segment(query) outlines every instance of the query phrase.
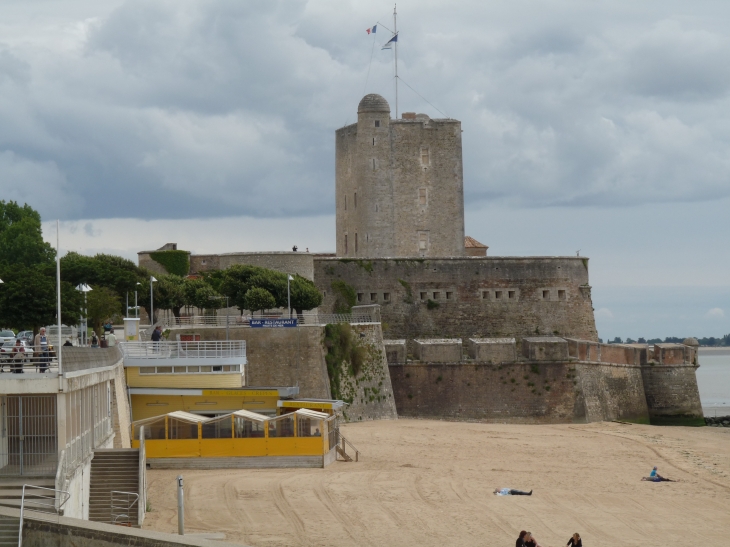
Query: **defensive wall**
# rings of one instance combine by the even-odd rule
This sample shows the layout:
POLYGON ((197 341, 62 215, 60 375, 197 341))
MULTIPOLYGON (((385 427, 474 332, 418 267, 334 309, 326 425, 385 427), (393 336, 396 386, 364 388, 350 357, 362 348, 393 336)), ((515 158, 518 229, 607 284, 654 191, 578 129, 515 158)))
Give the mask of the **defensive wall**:
POLYGON ((256 266, 290 274, 296 274, 313 281, 313 255, 305 252, 290 252, 243 252, 220 254, 190 255, 190 274, 197 274, 203 272, 226 269, 234 265, 245 265, 256 266))
POLYGON ((349 259, 345 258, 314 257, 314 282, 325 297, 319 311, 331 312, 345 304, 380 304, 384 336, 408 340, 409 350, 413 350, 412 340, 416 338, 526 337, 552 334, 597 341, 588 274, 588 259, 581 257, 534 257, 526 258, 490 257, 349 259))
MULTIPOLYGON (((325 338, 325 327, 321 325, 311 325, 292 328, 266 328, 232 327, 228 330, 230 340, 246 340, 247 362, 245 377, 247 386, 299 386, 299 397, 328 399, 340 395, 348 404, 344 417, 351 421, 379 419, 393 419, 397 417, 386 357, 383 348, 383 337, 380 323, 361 323, 350 326, 353 344, 363 348, 363 367, 354 375, 349 360, 340 363, 339 384, 333 388, 326 360, 328 349, 325 338)), ((226 327, 193 327, 173 330, 173 334, 199 334, 201 340, 226 340, 226 327)))
MULTIPOLYGON (((641 423, 699 425, 703 422, 695 374, 694 349, 679 345, 673 348, 657 347, 653 352, 647 347, 599 344, 595 342, 555 337, 527 337, 521 341, 501 339, 497 344, 487 340, 470 341, 470 356, 453 361, 453 344, 448 340, 432 342, 431 346, 444 346, 440 352, 436 347, 427 350, 429 361, 389 362, 389 369, 399 416, 513 423, 563 423, 617 420, 641 423), (675 354, 674 362, 661 364, 669 352, 675 354), (683 353, 682 362, 675 356, 683 353)), ((399 344, 385 340, 390 359, 400 359, 399 344)))

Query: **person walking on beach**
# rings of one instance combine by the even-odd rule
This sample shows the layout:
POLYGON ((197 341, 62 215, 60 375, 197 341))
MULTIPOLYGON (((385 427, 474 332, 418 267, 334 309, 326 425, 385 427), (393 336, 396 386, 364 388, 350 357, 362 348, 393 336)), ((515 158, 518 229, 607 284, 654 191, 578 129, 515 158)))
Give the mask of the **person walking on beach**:
POLYGON ((574 533, 567 543, 567 546, 574 547, 582 547, 582 540, 579 534, 578 533, 574 533))
POLYGON ((519 536, 516 541, 516 547, 525 547, 525 543, 524 539, 527 533, 527 532, 523 530, 523 531, 520 532, 519 536))
POLYGON ((531 496, 533 491, 531 490, 528 492, 515 489, 505 488, 497 488, 492 492, 496 495, 502 496, 513 495, 524 495, 531 496))

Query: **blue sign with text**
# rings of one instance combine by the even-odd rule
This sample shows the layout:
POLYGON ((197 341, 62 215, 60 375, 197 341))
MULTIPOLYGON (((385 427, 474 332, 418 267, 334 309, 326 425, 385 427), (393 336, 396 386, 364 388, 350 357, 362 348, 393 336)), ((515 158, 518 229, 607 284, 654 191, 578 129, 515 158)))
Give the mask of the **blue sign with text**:
POLYGON ((296 317, 291 319, 250 319, 250 327, 255 328, 274 328, 297 327, 297 321, 296 317))

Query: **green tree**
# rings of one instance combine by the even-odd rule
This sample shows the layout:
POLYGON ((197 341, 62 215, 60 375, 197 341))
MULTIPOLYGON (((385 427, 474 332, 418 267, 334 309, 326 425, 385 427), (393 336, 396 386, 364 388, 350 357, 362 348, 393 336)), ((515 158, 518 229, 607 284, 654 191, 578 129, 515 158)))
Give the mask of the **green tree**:
POLYGON ((101 332, 102 325, 106 319, 111 318, 113 322, 119 319, 121 306, 121 300, 115 291, 107 287, 99 285, 92 287, 92 291, 87 293, 87 299, 88 311, 87 315, 89 323, 97 334, 101 332))
MULTIPOLYGON (((314 309, 321 305, 323 298, 322 294, 318 290, 312 281, 298 275, 290 282, 291 300, 291 304, 296 313, 300 314, 304 311, 314 309)), ((286 302, 283 306, 286 307, 286 302)))
MULTIPOLYGON (((18 329, 38 331, 40 327, 57 323, 57 292, 54 264, 26 266, 20 265, 5 270, 1 276, 4 282, 0 287, 0 325, 18 329)), ((65 324, 77 324, 84 297, 69 283, 61 282, 62 304, 62 319, 65 324)))
POLYGON ((137 282, 146 277, 146 272, 138 267, 131 261, 114 255, 98 254, 92 257, 81 255, 74 252, 70 252, 61 259, 61 271, 62 279, 71 283, 75 286, 81 283, 86 283, 93 286, 100 285, 114 290, 122 302, 126 298, 126 293, 134 291, 137 282))
POLYGON ((169 274, 169 275, 160 275, 155 288, 155 307, 159 309, 171 310, 176 318, 180 318, 180 310, 186 303, 185 279, 180 276, 169 274))
POLYGON ((52 264, 55 259, 55 250, 47 243, 43 241, 40 215, 27 204, 20 206, 14 201, 0 201, 0 268, 7 272, 7 266, 14 266, 21 265, 26 267, 52 264))
POLYGON ((225 301, 218 292, 214 290, 212 286, 203 279, 186 279, 184 284, 185 296, 185 301, 186 305, 193 306, 205 311, 217 309, 225 305, 225 301))
POLYGON ((251 312, 258 311, 264 311, 276 306, 276 301, 274 297, 270 292, 263 288, 257 287, 253 287, 247 291, 244 297, 244 308, 250 310, 251 312))

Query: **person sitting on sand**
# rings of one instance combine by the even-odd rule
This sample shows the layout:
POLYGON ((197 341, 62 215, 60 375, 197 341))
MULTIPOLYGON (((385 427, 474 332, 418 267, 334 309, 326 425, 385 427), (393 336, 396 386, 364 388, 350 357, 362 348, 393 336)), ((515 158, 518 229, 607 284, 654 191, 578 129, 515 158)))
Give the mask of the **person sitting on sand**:
POLYGON ((525 536, 525 541, 524 543, 526 547, 541 547, 537 541, 532 535, 531 532, 527 532, 525 536))
POLYGON ((567 543, 567 546, 576 547, 582 547, 582 540, 579 534, 578 533, 574 533, 567 543))
POLYGON ((678 482, 678 481, 666 478, 658 474, 657 470, 657 466, 654 466, 651 473, 648 477, 642 477, 641 481, 660 482, 678 482))
POLYGON ((525 543, 524 539, 527 533, 527 532, 523 530, 523 531, 520 532, 519 536, 516 541, 516 547, 525 547, 525 543))
POLYGON ((532 490, 528 492, 523 491, 514 489, 506 488, 496 488, 493 493, 500 496, 513 495, 532 495, 532 490))

